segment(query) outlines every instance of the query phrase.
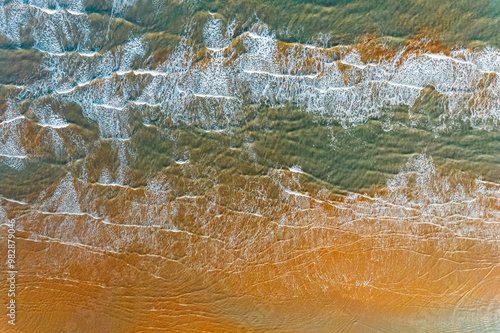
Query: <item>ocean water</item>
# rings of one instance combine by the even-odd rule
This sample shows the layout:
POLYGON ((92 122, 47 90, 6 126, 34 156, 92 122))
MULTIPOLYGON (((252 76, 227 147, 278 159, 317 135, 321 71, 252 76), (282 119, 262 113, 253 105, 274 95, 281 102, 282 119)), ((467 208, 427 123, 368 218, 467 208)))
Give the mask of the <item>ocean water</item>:
MULTIPOLYGON (((0 8, 0 209, 2 252, 7 254, 8 220, 16 219, 16 326, 1 320, 0 330, 8 332, 498 332, 500 328, 500 58, 497 4, 487 2, 400 2, 378 6, 362 1, 260 1, 219 3, 206 1, 29 1, 5 1, 0 8), (461 17, 468 30, 456 22, 461 17)), ((9 286, 2 284, 1 293, 7 305, 9 286)))

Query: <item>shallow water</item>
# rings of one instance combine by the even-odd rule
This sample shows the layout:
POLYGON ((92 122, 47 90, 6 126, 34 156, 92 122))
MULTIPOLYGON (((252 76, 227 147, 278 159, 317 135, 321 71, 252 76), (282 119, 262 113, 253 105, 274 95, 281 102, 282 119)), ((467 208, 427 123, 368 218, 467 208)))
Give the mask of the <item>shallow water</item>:
MULTIPOLYGON (((17 331, 22 332, 240 332, 495 332, 499 330, 500 150, 500 50, 495 47, 498 36, 492 33, 478 45, 478 36, 455 36, 451 25, 442 32, 442 41, 433 33, 417 35, 416 27, 408 27, 408 35, 366 36, 356 24, 340 41, 334 33, 312 36, 309 14, 292 12, 298 8, 324 13, 335 10, 347 23, 357 11, 342 12, 342 6, 365 8, 357 2, 330 7, 294 3, 283 17, 235 17, 228 8, 217 11, 217 5, 202 1, 166 4, 162 2, 11 2, 2 5, 0 16, 0 84, 0 214, 3 241, 9 219, 16 219, 17 281, 17 331), (279 25, 289 15, 303 17, 301 33, 279 25), (174 12, 190 19, 178 29, 174 12)), ((483 17, 485 27, 492 17, 474 9, 471 14, 483 17)), ((0 325, 5 332, 12 329, 5 319, 0 325)), ((265 3, 257 11, 272 9, 265 3)), ((381 18, 364 13, 371 21, 381 18)))

